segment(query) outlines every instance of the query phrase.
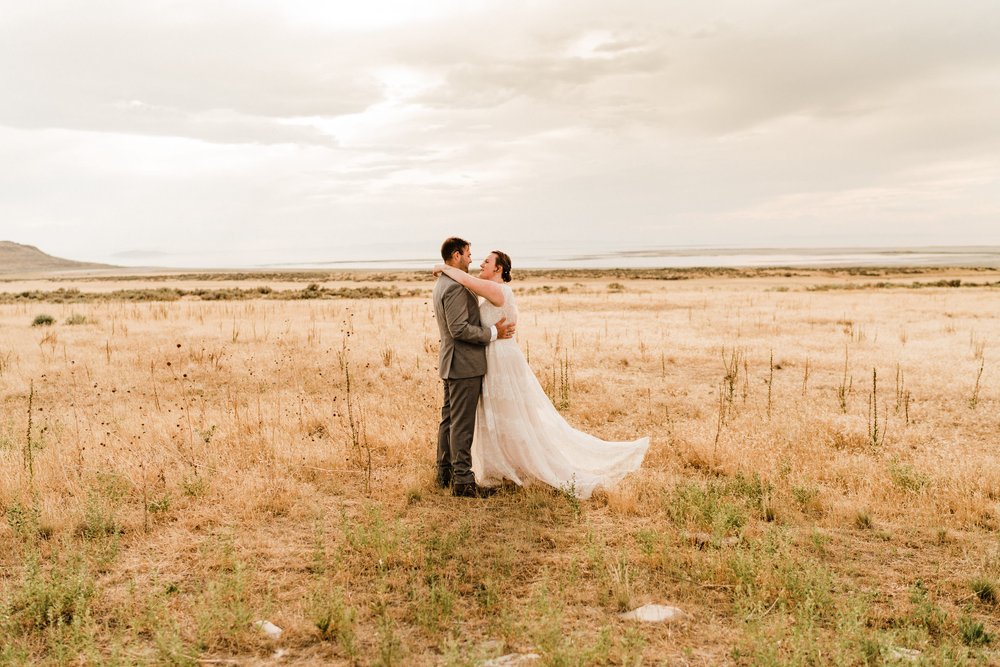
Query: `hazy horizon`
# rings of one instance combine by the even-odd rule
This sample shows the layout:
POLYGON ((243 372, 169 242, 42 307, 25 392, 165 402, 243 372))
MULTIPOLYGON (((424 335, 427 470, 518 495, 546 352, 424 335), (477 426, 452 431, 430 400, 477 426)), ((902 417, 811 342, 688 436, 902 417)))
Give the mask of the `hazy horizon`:
MULTIPOLYGON (((543 247, 511 247, 499 248, 511 254, 516 268, 684 268, 707 267, 769 267, 924 266, 965 266, 1000 267, 1000 246, 971 246, 934 246, 899 248, 877 247, 732 247, 691 246, 626 248, 549 246, 543 247)), ((374 245, 337 257, 321 257, 299 262, 238 262, 202 253, 166 254, 121 253, 110 257, 107 263, 125 267, 151 268, 244 269, 425 269, 440 261, 435 248, 420 248, 397 244, 389 247, 374 245)), ((493 247, 473 245, 473 265, 477 264, 493 247)))
POLYGON ((667 247, 826 248, 1000 245, 1000 43, 991 27, 1000 25, 1000 3, 972 0, 956 8, 927 0, 905 4, 758 2, 670 3, 628 0, 610 8, 597 0, 501 3, 497 0, 345 3, 207 0, 198 4, 110 1, 86 5, 59 0, 24 3, 1 0, 0 56, 17 66, 0 69, 0 237, 37 246, 51 254, 85 261, 230 266, 284 265, 353 259, 433 256, 442 239, 454 233, 472 240, 475 252, 501 247, 523 257, 667 247))

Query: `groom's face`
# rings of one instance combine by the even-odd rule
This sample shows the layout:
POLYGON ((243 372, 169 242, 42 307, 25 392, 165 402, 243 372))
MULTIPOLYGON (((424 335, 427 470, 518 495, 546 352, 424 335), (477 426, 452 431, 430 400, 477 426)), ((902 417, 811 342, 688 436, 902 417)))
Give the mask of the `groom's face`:
POLYGON ((458 268, 467 272, 472 260, 471 253, 471 245, 464 248, 459 260, 458 268))

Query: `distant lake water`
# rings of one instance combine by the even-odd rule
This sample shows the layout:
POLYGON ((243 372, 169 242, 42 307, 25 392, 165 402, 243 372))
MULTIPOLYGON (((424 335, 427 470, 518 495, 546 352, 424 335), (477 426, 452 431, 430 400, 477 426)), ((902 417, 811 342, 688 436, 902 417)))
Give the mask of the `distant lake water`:
MULTIPOLYGON (((1000 267, 1000 246, 978 246, 974 247, 876 248, 652 248, 632 250, 550 252, 539 254, 510 252, 515 268, 685 268, 710 267, 747 268, 778 267, 811 268, 864 267, 1000 267)), ((269 264, 258 268, 374 269, 408 269, 427 268, 439 260, 433 256, 418 257, 413 254, 408 257, 379 257, 282 264, 269 264)), ((475 255, 474 262, 478 264, 482 257, 475 255)))

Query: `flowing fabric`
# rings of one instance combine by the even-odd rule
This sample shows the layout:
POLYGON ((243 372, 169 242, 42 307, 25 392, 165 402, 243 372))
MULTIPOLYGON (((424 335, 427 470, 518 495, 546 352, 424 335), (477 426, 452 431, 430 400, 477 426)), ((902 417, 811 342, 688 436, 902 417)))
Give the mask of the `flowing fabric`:
MULTIPOLYGON (((487 372, 484 378, 481 402, 478 406, 476 428, 472 448, 473 471, 479 484, 485 486, 497 485, 505 478, 519 485, 537 480, 553 487, 574 491, 579 498, 588 498, 597 487, 611 488, 629 473, 639 468, 649 446, 649 437, 627 442, 607 442, 571 427, 553 405, 535 376, 514 339, 500 339, 487 346, 487 372)), ((484 300, 480 305, 482 326, 491 326, 504 317, 510 322, 517 322, 517 309, 511 288, 504 284, 505 306, 497 307, 484 300)))

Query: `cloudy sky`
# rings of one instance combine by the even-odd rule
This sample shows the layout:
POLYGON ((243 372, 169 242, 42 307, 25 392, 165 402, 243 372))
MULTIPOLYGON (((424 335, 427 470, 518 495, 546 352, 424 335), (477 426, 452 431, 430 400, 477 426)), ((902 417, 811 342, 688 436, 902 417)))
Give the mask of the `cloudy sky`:
POLYGON ((995 0, 728 0, 547 0, 312 0, 90 0, 0 0, 0 239, 29 243, 59 256, 122 263, 244 265, 376 257, 433 256, 442 238, 453 233, 473 240, 473 250, 502 247, 515 253, 656 246, 894 246, 1000 244, 1000 3, 995 0))

